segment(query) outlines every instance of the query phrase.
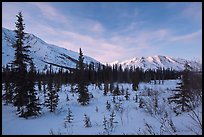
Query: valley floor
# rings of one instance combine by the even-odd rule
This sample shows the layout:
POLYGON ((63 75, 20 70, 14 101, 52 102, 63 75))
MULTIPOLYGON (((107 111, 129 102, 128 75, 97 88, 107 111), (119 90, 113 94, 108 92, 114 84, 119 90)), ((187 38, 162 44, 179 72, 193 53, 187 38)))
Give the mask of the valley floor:
MULTIPOLYGON (((42 110, 42 114, 38 117, 29 118, 29 119, 20 118, 15 114, 16 110, 14 106, 8 105, 4 105, 4 102, 2 102, 2 135, 23 135, 30 134, 34 135, 57 134, 74 134, 72 135, 81 134, 95 135, 98 134, 115 134, 119 135, 126 134, 165 134, 177 134, 181 135, 192 134, 202 134, 202 129, 197 128, 195 121, 188 115, 192 112, 185 112, 177 116, 172 109, 173 106, 169 104, 167 98, 173 94, 171 90, 177 86, 176 83, 180 80, 165 80, 164 84, 144 83, 140 83, 138 91, 132 91, 132 87, 131 84, 124 83, 120 83, 119 86, 120 90, 123 87, 126 92, 127 87, 130 95, 128 100, 124 97, 125 95, 116 96, 116 103, 113 102, 113 97, 109 92, 106 97, 103 94, 103 83, 101 90, 95 85, 88 85, 89 92, 93 94, 93 98, 90 99, 90 104, 86 106, 82 106, 77 102, 78 94, 69 92, 70 90, 70 85, 63 85, 59 93, 60 100, 56 112, 52 113, 44 106, 42 110), (152 114, 148 111, 143 108, 139 108, 139 101, 135 102, 136 95, 140 98, 151 101, 152 97, 148 95, 147 90, 151 90, 151 92, 158 91, 158 105, 160 109, 156 114, 152 114), (104 130, 103 120, 105 116, 108 121, 110 119, 110 115, 114 110, 115 116, 116 114, 114 121, 117 122, 113 124, 113 129, 104 130), (64 124, 65 118, 67 116, 68 108, 72 111, 73 117, 74 120, 70 123, 64 124), (84 125, 84 113, 90 118, 91 124, 93 126, 85 128, 84 125), (110 102, 111 106, 110 111, 106 107, 106 101, 110 102), (69 97, 69 101, 66 101, 67 93, 69 97), (164 114, 168 114, 165 118, 164 114)), ((199 114, 202 123, 202 104, 194 110, 199 114)), ((42 103, 44 100, 43 93, 39 93, 42 103)))

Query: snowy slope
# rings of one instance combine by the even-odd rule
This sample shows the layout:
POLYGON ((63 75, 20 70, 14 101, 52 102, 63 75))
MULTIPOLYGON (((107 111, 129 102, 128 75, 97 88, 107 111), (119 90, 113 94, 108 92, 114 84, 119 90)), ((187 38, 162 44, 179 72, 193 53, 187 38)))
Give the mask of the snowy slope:
POLYGON ((156 69, 160 68, 177 70, 179 71, 184 70, 184 66, 185 62, 189 62, 187 63, 193 68, 197 70, 201 70, 202 68, 202 64, 194 61, 189 61, 184 59, 178 58, 167 57, 167 56, 156 55, 152 57, 147 57, 135 58, 128 60, 120 62, 117 61, 112 63, 111 62, 111 66, 113 64, 121 64, 123 68, 127 68, 126 67, 130 68, 132 66, 143 68, 144 70, 151 69, 156 69))
MULTIPOLYGON (((42 70, 44 69, 45 65, 49 66, 49 62, 50 63, 65 67, 74 68, 76 67, 76 63, 78 59, 79 54, 76 52, 50 44, 49 44, 45 42, 39 38, 32 34, 26 34, 26 38, 24 43, 31 46, 31 52, 30 54, 33 59, 33 60, 37 67, 37 69, 42 70)), ((10 62, 13 61, 14 57, 14 48, 12 48, 12 44, 14 44, 15 40, 15 35, 14 31, 9 30, 5 28, 2 28, 2 66, 4 66, 10 62)), ((88 64, 92 62, 96 64, 96 63, 100 63, 99 62, 92 58, 87 56, 84 56, 84 63, 88 64)), ((55 65, 53 65, 54 69, 58 67, 54 67, 55 65)))
MULTIPOLYGON (((151 125, 156 134, 167 135, 182 135, 195 134, 190 130, 186 127, 193 127, 201 136, 202 132, 198 127, 194 125, 194 121, 189 117, 190 112, 185 112, 177 116, 173 111, 173 104, 168 104, 167 98, 173 94, 172 89, 175 89, 179 80, 165 80, 163 84, 157 84, 155 85, 153 81, 150 83, 140 83, 138 91, 132 91, 132 85, 127 83, 120 83, 119 85, 120 91, 122 87, 126 90, 128 87, 130 96, 129 100, 125 99, 124 95, 116 96, 116 103, 113 102, 113 96, 109 91, 106 97, 103 94, 103 89, 104 85, 102 83, 102 87, 101 91, 95 84, 88 85, 89 92, 93 94, 94 98, 91 98, 89 105, 85 106, 80 105, 77 101, 78 93, 71 93, 69 84, 62 86, 60 91, 58 92, 60 100, 56 112, 52 113, 45 107, 43 105, 42 114, 38 117, 34 117, 26 119, 18 117, 15 113, 17 109, 11 105, 3 105, 4 103, 2 100, 2 135, 49 135, 51 130, 56 134, 69 135, 107 135, 108 133, 104 131, 103 121, 104 115, 109 121, 110 115, 114 110, 116 116, 114 120, 118 123, 114 123, 114 130, 108 134, 115 135, 125 135, 123 134, 133 135, 144 134, 142 133, 146 128, 143 122, 147 121, 146 122, 151 125), (163 112, 168 112, 168 118, 171 118, 177 131, 177 132, 167 132, 160 133, 161 129, 161 125, 160 120, 163 115, 152 115, 148 113, 142 108, 139 107, 139 101, 137 102, 133 99, 137 93, 139 98, 146 100, 152 99, 151 96, 147 96, 147 89, 152 89, 151 92, 158 91, 158 97, 159 107, 163 109, 163 112), (73 119, 72 123, 67 124, 67 127, 65 129, 64 123, 67 113, 68 108, 70 108, 73 115, 73 119), (90 117, 92 127, 86 128, 84 126, 84 114, 90 117), (107 100, 111 105, 110 110, 106 109, 106 104, 107 100), (66 99, 67 94, 69 98, 69 102, 66 99), (96 112, 96 106, 99 109, 96 112), (117 106, 121 106, 119 110, 117 106)), ((202 103, 196 110, 200 113, 201 123, 202 121, 202 103)), ((40 99, 43 104, 44 98, 43 92, 38 92, 40 99)), ((3 89, 2 93, 6 92, 3 89)), ((170 129, 167 124, 166 122, 166 126, 170 129)), ((146 134, 149 135, 148 131, 146 134)), ((37 84, 36 89, 37 91, 37 84)), ((116 88, 116 82, 115 85, 116 88)))

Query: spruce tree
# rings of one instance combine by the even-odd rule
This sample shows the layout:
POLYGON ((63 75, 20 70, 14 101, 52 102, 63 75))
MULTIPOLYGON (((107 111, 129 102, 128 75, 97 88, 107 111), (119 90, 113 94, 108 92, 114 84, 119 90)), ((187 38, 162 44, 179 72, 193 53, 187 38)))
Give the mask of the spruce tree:
POLYGON ((10 71, 8 65, 6 65, 6 67, 3 72, 5 73, 4 85, 4 89, 5 93, 3 94, 3 98, 6 102, 4 103, 7 105, 10 103, 12 103, 13 93, 13 85, 9 79, 9 73, 10 71))
POLYGON ((68 109, 68 113, 65 119, 65 122, 71 123, 73 120, 73 115, 71 110, 70 109, 69 107, 68 109))
POLYGON ((112 131, 113 131, 114 125, 114 123, 118 123, 118 122, 114 120, 116 115, 115 116, 115 112, 113 110, 112 113, 110 115, 109 122, 109 126, 111 130, 112 131))
POLYGON ((112 81, 110 83, 110 88, 109 86, 110 92, 111 93, 112 93, 114 88, 114 85, 112 81))
POLYGON ((41 92, 42 90, 42 84, 40 78, 38 81, 38 91, 41 92))
POLYGON ((14 96, 13 100, 14 104, 17 108, 17 112, 18 112, 20 116, 23 115, 24 111, 24 108, 28 102, 28 92, 27 87, 28 85, 27 66, 31 59, 28 54, 30 46, 28 45, 24 45, 25 34, 24 29, 25 25, 23 22, 23 17, 21 12, 20 12, 15 16, 17 17, 16 26, 16 31, 15 29, 16 37, 16 41, 13 45, 13 47, 15 50, 14 61, 11 63, 13 67, 13 71, 14 87, 15 85, 14 92, 14 96))
POLYGON ((106 96, 108 92, 108 83, 106 81, 104 84, 104 91, 103 95, 106 96))
POLYGON ((117 83, 116 87, 113 92, 113 95, 116 96, 120 95, 119 85, 117 83))
MULTIPOLYGON (((50 77, 48 82, 47 91, 45 103, 46 107, 51 111, 49 112, 54 112, 56 109, 58 105, 59 97, 57 92, 54 88, 53 86, 53 82, 52 77, 50 77)), ((50 67, 50 72, 49 72, 51 75, 52 71, 50 67)))
POLYGON ((36 116, 42 113, 39 111, 41 110, 41 106, 40 108, 41 104, 39 102, 39 96, 37 99, 37 93, 35 89, 35 84, 34 77, 35 73, 36 69, 35 71, 35 66, 33 62, 31 62, 30 66, 31 66, 30 68, 28 82, 27 88, 28 92, 28 103, 26 105, 26 110, 25 110, 23 115, 22 116, 26 118, 30 116, 36 116))
POLYGON ((111 106, 111 105, 107 99, 106 106, 107 110, 109 110, 110 112, 111 106))
POLYGON ((190 74, 190 68, 188 64, 186 62, 185 67, 185 69, 182 76, 182 81, 178 83, 177 84, 177 89, 173 90, 175 92, 174 95, 168 98, 169 102, 171 103, 173 102, 177 104, 174 108, 174 111, 177 115, 181 113, 182 112, 186 111, 190 111, 192 106, 190 104, 191 99, 192 101, 192 97, 193 95, 189 86, 189 85, 191 81, 190 82, 190 77, 189 72, 190 74))
POLYGON ((139 107, 142 108, 144 107, 144 102, 143 98, 140 98, 139 101, 139 107))
POLYGON ((109 123, 105 116, 104 117, 103 122, 104 130, 107 131, 108 129, 108 125, 109 123))
POLYGON ((126 100, 130 100, 129 99, 130 92, 129 94, 128 89, 126 89, 126 92, 125 96, 126 100))
POLYGON ((124 89, 122 85, 121 94, 124 95, 124 89))
POLYGON ((84 116, 84 127, 91 127, 92 126, 91 123, 90 119, 85 113, 84 116))
POLYGON ((135 91, 139 90, 138 89, 139 81, 138 75, 136 75, 133 79, 132 89, 135 91), (136 78, 136 76, 137 76, 137 77, 136 78))
POLYGON ((67 103, 69 101, 69 97, 67 93, 66 99, 67 103))
POLYGON ((77 65, 77 72, 79 77, 78 82, 78 84, 76 90, 79 94, 78 101, 81 105, 85 105, 89 104, 90 96, 89 98, 88 88, 87 88, 84 76, 85 76, 84 69, 85 67, 83 61, 84 59, 83 54, 81 49, 80 47, 79 53, 79 57, 77 65))

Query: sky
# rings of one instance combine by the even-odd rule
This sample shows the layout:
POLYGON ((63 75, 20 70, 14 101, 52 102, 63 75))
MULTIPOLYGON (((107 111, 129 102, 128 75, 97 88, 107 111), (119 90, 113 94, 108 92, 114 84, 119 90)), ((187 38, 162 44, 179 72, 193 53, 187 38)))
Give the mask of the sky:
POLYGON ((172 57, 177 57, 192 60, 202 60, 202 2, 120 2, 2 2, 2 27, 15 30, 16 14, 20 11, 22 11, 25 25, 25 31, 33 34, 50 44, 52 44, 78 52, 81 47, 84 54, 90 56, 103 63, 110 63, 116 61, 124 61, 135 57, 160 55, 164 55, 172 57))

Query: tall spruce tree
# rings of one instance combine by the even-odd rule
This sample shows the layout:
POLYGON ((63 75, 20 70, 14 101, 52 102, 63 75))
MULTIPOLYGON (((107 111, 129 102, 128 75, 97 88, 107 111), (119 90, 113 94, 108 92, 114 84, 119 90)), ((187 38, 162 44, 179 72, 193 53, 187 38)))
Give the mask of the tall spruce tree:
POLYGON ((15 34, 16 32, 16 41, 13 46, 13 47, 15 50, 14 61, 11 63, 13 67, 13 71, 12 69, 14 75, 13 76, 15 89, 14 87, 14 96, 13 100, 14 104, 17 108, 17 112, 18 112, 20 116, 23 115, 24 111, 25 110, 23 110, 28 102, 28 92, 27 88, 28 84, 27 69, 28 63, 31 62, 31 59, 28 54, 30 46, 26 45, 24 45, 25 34, 24 29, 25 25, 23 22, 23 17, 21 12, 19 12, 16 16, 17 18, 15 34))
POLYGON ((89 104, 90 97, 89 96, 88 90, 85 80, 84 75, 84 71, 85 67, 83 61, 84 59, 83 54, 81 49, 80 47, 79 53, 79 57, 77 65, 77 73, 79 77, 78 76, 78 81, 77 81, 78 83, 76 89, 76 90, 79 94, 78 101, 81 105, 85 105, 89 104))

